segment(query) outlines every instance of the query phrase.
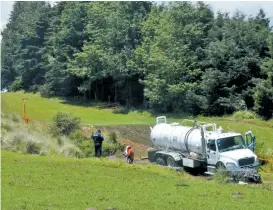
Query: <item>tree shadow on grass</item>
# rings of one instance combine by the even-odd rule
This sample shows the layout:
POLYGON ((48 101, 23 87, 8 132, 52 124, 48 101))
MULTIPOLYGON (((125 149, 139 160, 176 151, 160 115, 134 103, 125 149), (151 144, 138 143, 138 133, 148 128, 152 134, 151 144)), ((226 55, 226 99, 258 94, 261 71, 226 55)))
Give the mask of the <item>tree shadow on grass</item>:
POLYGON ((63 101, 61 103, 75 106, 86 107, 92 107, 96 108, 100 110, 112 109, 112 113, 115 114, 120 114, 127 115, 131 113, 135 113, 141 115, 139 116, 150 117, 155 118, 159 116, 166 116, 167 118, 176 119, 193 119, 196 117, 188 113, 182 112, 178 113, 178 112, 173 113, 167 112, 169 113, 160 112, 149 109, 138 108, 132 107, 133 108, 128 108, 125 106, 120 105, 119 103, 107 102, 91 100, 85 100, 84 98, 80 97, 67 97, 65 98, 59 98, 63 101))
POLYGON ((108 103, 106 102, 91 100, 87 100, 81 97, 66 97, 64 98, 59 98, 62 100, 61 104, 65 104, 69 105, 85 107, 102 107, 106 104, 108 103))

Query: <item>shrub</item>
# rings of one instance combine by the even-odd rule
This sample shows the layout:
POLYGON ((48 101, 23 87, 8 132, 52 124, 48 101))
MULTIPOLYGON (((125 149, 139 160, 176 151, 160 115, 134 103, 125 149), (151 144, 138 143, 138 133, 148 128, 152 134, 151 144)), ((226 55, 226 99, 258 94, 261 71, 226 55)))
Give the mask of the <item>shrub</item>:
POLYGON ((54 91, 52 91, 50 85, 46 84, 43 85, 39 87, 39 91, 42 97, 49 97, 54 96, 54 91))
POLYGON ((70 143, 70 141, 68 137, 64 136, 57 136, 56 138, 57 142, 56 140, 57 145, 62 146, 70 143))
POLYGON ((60 149, 60 153, 65 156, 69 157, 73 157, 82 158, 83 156, 83 154, 81 150, 76 146, 72 144, 68 144, 64 146, 60 149))
POLYGON ((147 111, 143 111, 142 113, 141 111, 141 115, 147 117, 152 117, 152 114, 151 113, 147 111))
POLYGON ((54 119, 54 124, 52 128, 53 133, 56 134, 57 132, 64 135, 68 135, 72 132, 79 128, 80 122, 80 118, 78 117, 71 116, 65 113, 59 112, 55 115, 54 119))
POLYGON ((125 149, 127 145, 118 143, 118 147, 119 151, 123 152, 125 149))
POLYGON ((256 119, 257 117, 255 113, 250 111, 244 110, 246 111, 239 111, 235 112, 232 116, 236 119, 256 119))
POLYGON ((118 149, 119 148, 117 144, 113 144, 105 142, 104 141, 102 148, 102 154, 103 156, 107 156, 114 155, 118 149))
POLYGON ((81 150, 83 152, 83 156, 86 157, 93 157, 95 155, 94 152, 94 145, 93 141, 89 140, 85 140, 81 142, 79 146, 78 144, 78 146, 81 150))
POLYGON ((87 140, 87 137, 83 136, 80 131, 76 131, 72 133, 69 135, 69 138, 74 144, 79 145, 84 141, 87 140))
POLYGON ((23 87, 23 82, 22 77, 17 77, 13 82, 10 87, 10 90, 15 92, 21 90, 23 87))
POLYGON ((80 148, 82 152, 84 157, 90 157, 94 156, 94 146, 93 141, 82 135, 80 131, 76 131, 76 132, 71 133, 69 137, 74 144, 80 148))
POLYGON ((129 110, 130 109, 125 108, 121 108, 119 107, 114 109, 113 109, 112 113, 115 114, 128 114, 129 110))
POLYGON ((117 142, 117 136, 116 132, 112 132, 108 135, 109 139, 109 142, 116 144, 117 142))
POLYGON ((54 124, 50 124, 49 127, 50 132, 52 136, 58 138, 60 135, 61 134, 58 127, 54 124))

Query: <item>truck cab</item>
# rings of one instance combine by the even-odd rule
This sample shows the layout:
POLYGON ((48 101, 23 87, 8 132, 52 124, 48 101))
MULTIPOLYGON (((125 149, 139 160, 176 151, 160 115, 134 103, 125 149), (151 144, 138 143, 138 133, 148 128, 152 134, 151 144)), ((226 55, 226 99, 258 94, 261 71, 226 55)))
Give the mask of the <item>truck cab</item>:
POLYGON ((235 133, 224 133, 207 135, 205 136, 206 140, 206 150, 207 164, 212 170, 215 166, 215 169, 224 169, 228 171, 236 171, 252 168, 258 170, 259 162, 257 156, 253 153, 255 148, 255 138, 250 131, 246 133, 246 138, 244 139, 241 134, 235 133), (252 141, 247 141, 249 137, 252 141))

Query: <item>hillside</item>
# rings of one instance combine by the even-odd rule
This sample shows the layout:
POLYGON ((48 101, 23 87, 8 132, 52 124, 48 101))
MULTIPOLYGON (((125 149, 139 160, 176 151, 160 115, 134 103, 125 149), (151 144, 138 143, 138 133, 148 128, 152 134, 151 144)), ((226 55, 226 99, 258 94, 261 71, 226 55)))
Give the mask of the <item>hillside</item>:
MULTIPOLYGON (((137 142, 150 146, 149 133, 149 126, 153 126, 155 123, 155 118, 161 114, 153 114, 146 111, 145 112, 137 111, 132 111, 127 114, 116 113, 114 109, 102 109, 98 108, 98 103, 76 104, 74 102, 62 100, 55 98, 43 98, 38 94, 25 94, 22 92, 17 92, 13 93, 8 93, 2 94, 1 106, 4 113, 16 113, 22 115, 22 99, 26 98, 27 99, 26 105, 27 115, 30 120, 38 120, 47 123, 51 122, 55 114, 60 111, 76 116, 81 117, 81 121, 83 125, 95 125, 110 131, 115 131, 120 134, 120 137, 124 138, 128 138, 137 142)), ((184 117, 174 117, 172 113, 168 119, 169 122, 182 122, 184 118, 189 118, 204 121, 217 123, 217 125, 222 127, 227 130, 233 130, 237 132, 244 133, 249 129, 253 131, 257 138, 257 145, 263 149, 269 148, 273 148, 273 141, 271 141, 273 134, 273 120, 269 121, 265 121, 254 118, 255 119, 242 119, 238 117, 231 116, 221 117, 200 117, 194 118, 191 116, 184 115, 184 117)))
MULTIPOLYGON (((152 165, 128 165, 118 160, 122 157, 118 152, 112 160, 91 158, 77 159, 61 157, 59 152, 43 154, 47 156, 27 155, 2 151, 2 193, 2 209, 85 209, 93 207, 97 209, 105 209, 109 207, 119 209, 176 209, 181 206, 185 209, 210 209, 271 209, 272 205, 273 188, 272 165, 263 166, 260 172, 264 182, 263 184, 243 186, 224 183, 224 178, 216 176, 213 181, 205 177, 196 177, 186 173, 175 172, 170 169, 152 165)), ((92 126, 101 127, 104 133, 117 132, 120 143, 126 143, 126 139, 131 142, 136 151, 136 159, 139 159, 139 155, 144 155, 147 148, 140 145, 152 146, 149 139, 149 126, 154 124, 155 117, 148 113, 135 112, 127 114, 114 114, 112 109, 102 110, 98 108, 98 104, 90 108, 69 104, 64 100, 42 98, 36 94, 25 94, 19 92, 2 94, 2 113, 20 113, 22 108, 22 99, 27 97, 27 113, 30 118, 30 122, 35 122, 27 125, 17 122, 12 128, 33 133, 35 138, 46 133, 43 125, 51 123, 54 115, 59 111, 82 117, 83 124, 82 129, 88 135, 90 123, 85 124, 88 120, 94 119, 92 126), (95 124, 103 121, 103 125, 95 124)), ((198 120, 215 122, 227 128, 242 132, 251 128, 257 137, 257 152, 260 157, 271 157, 272 142, 270 137, 272 133, 271 123, 255 119, 244 120, 228 116, 224 118, 208 118, 199 116, 198 120)), ((48 136, 44 138, 37 139, 51 142, 55 140, 48 136)), ((183 118, 171 118, 171 120, 181 122, 183 118)), ((93 151, 92 145, 85 145, 93 151)), ((5 126, 5 134, 10 133, 5 126)), ((7 122, 2 122, 4 126, 7 122)))
POLYGON ((202 178, 192 177, 186 174, 179 174, 167 168, 161 168, 157 166, 152 166, 126 165, 125 163, 109 161, 104 159, 75 159, 49 156, 43 157, 17 154, 9 152, 2 152, 2 193, 2 209, 85 209, 93 207, 99 209, 105 209, 109 207, 120 209, 202 209, 255 209, 272 210, 273 185, 264 186, 260 185, 241 186, 230 184, 220 184, 215 181, 206 181, 202 178))

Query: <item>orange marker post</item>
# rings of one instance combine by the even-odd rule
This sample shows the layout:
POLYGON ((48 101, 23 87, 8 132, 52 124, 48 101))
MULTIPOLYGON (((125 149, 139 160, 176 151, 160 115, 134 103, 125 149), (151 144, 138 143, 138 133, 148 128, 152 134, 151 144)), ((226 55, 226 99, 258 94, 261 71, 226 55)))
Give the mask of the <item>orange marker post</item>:
POLYGON ((28 121, 28 119, 26 115, 26 103, 25 105, 26 99, 22 99, 23 101, 23 115, 24 121, 27 125, 28 121))

